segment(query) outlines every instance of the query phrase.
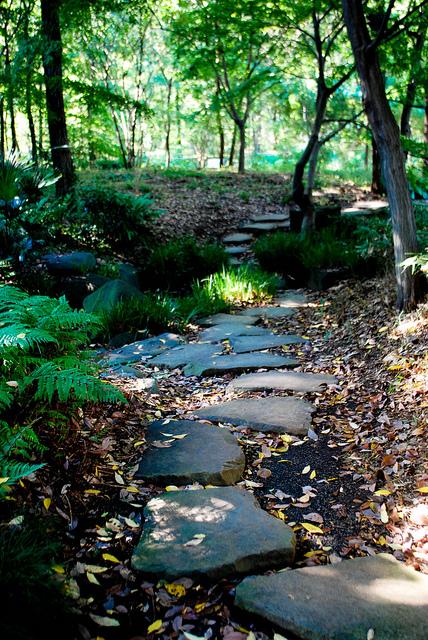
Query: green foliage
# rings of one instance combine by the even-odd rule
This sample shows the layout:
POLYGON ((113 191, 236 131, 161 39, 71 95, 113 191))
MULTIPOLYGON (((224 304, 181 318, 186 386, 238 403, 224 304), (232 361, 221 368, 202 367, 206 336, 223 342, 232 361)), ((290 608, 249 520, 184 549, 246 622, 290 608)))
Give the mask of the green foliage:
POLYGON ((221 272, 213 274, 203 281, 203 285, 205 289, 228 303, 236 304, 261 302, 270 299, 276 293, 278 282, 276 277, 257 268, 244 265, 236 269, 222 270, 221 272))
POLYGON ((87 217, 87 223, 96 228, 96 234, 106 241, 113 247, 125 247, 130 240, 138 240, 139 244, 144 242, 144 236, 147 232, 147 221, 155 216, 156 212, 152 207, 152 201, 147 194, 139 196, 118 191, 105 186, 91 185, 93 186, 82 186, 79 193, 82 204, 87 217))
POLYGON ((219 270, 228 263, 228 257, 223 247, 214 243, 198 244, 194 238, 184 237, 159 246, 154 249, 143 266, 142 280, 147 287, 153 289, 168 289, 177 290, 187 287, 193 280, 202 278, 219 270))
POLYGON ((46 530, 46 521, 31 520, 25 515, 20 515, 21 525, 3 525, 0 529, 0 637, 10 640, 29 640, 57 638, 69 638, 71 634, 71 626, 63 595, 53 576, 52 566, 59 554, 60 546, 52 530, 46 530))
POLYGON ((0 385, 0 475, 6 479, 2 485, 3 489, 15 483, 17 479, 34 471, 35 465, 19 466, 21 462, 27 462, 32 452, 39 450, 39 442, 32 425, 48 406, 64 407, 63 411, 69 415, 81 404, 87 402, 119 402, 124 398, 114 387, 103 382, 97 376, 97 368, 89 358, 89 354, 81 351, 101 325, 98 318, 83 311, 72 310, 64 297, 57 299, 41 296, 31 296, 12 286, 4 285, 0 287, 0 358, 1 362, 0 385))
POLYGON ((351 244, 337 237, 333 230, 326 229, 308 236, 302 236, 302 234, 277 232, 271 235, 258 239, 254 246, 254 252, 262 268, 271 271, 284 274, 292 278, 300 281, 310 269, 341 267, 353 267, 357 260, 357 253, 351 244))
POLYGON ((114 305, 110 311, 101 316, 102 328, 101 336, 108 339, 118 334, 125 332, 135 333, 140 332, 147 332, 158 333, 170 329, 180 329, 182 324, 181 317, 176 301, 175 301, 167 295, 159 294, 147 294, 140 298, 127 298, 114 305))
POLYGON ((197 282, 192 285, 192 289, 190 294, 180 299, 178 303, 178 307, 180 315, 185 323, 200 317, 226 311, 232 306, 219 296, 218 292, 205 286, 204 283, 197 282))

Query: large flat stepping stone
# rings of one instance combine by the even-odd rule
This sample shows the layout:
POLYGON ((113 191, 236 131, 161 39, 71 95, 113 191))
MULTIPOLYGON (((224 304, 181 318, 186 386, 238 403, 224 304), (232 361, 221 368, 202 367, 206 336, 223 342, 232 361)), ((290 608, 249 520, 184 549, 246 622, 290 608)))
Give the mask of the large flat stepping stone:
POLYGON ((199 337, 200 341, 217 342, 230 339, 231 338, 239 336, 258 336, 269 335, 270 331, 264 327, 247 324, 239 323, 224 323, 207 328, 200 332, 199 337))
POLYGON ((227 235, 223 238, 223 243, 228 244, 238 244, 247 242, 251 242, 254 239, 252 235, 247 233, 241 233, 237 232, 239 233, 234 233, 227 235))
POLYGON ((135 362, 139 361, 146 356, 155 356, 182 343, 184 339, 178 335, 171 333, 165 333, 158 336, 135 342, 109 352, 102 357, 107 358, 110 364, 120 364, 128 362, 135 362))
POLYGON ((258 615, 281 629, 285 633, 291 633, 303 640, 366 640, 371 637, 377 640, 426 640, 428 636, 428 577, 400 563, 392 555, 380 554, 374 557, 367 557, 349 560, 330 566, 307 567, 266 576, 252 576, 247 578, 237 587, 235 604, 253 616, 258 615))
POLYGON ((249 251, 249 247, 245 245, 240 245, 236 246, 228 246, 224 249, 227 254, 232 255, 241 255, 248 252, 249 251))
POLYGON ((300 392, 304 393, 321 391, 325 385, 332 385, 337 384, 337 380, 334 376, 328 375, 299 372, 275 372, 265 372, 250 374, 245 374, 231 381, 227 388, 227 392, 240 390, 249 391, 282 390, 300 392))
POLYGON ((150 424, 147 435, 147 443, 149 447, 144 453, 135 477, 159 486, 192 484, 197 482, 204 485, 209 484, 220 486, 236 484, 241 477, 245 467, 245 456, 235 437, 227 429, 208 425, 204 423, 186 420, 171 421, 159 420, 150 424), (166 448, 159 448, 158 443, 165 445, 166 448))
POLYGON ((274 231, 278 228, 278 224, 282 223, 268 222, 253 222, 244 224, 241 228, 249 233, 253 233, 257 235, 264 233, 270 233, 274 231))
POLYGON ((288 308, 293 308, 298 307, 307 306, 307 299, 305 294, 297 292, 292 291, 286 292, 274 298, 273 303, 281 307, 288 308))
POLYGON ((219 313, 206 317, 198 321, 199 326, 213 326, 223 324, 240 323, 245 325, 256 324, 260 321, 260 317, 257 317, 257 315, 252 315, 234 314, 219 313))
POLYGON ((151 359, 149 363, 151 365, 166 367, 172 369, 183 366, 209 361, 215 354, 221 353, 223 349, 222 345, 216 345, 208 343, 191 343, 171 349, 151 359))
POLYGON ((299 398, 289 397, 268 397, 264 398, 253 398, 242 400, 235 400, 221 403, 197 410, 195 413, 199 418, 203 418, 217 422, 224 422, 243 427, 248 427, 254 430, 263 432, 286 433, 297 435, 305 435, 311 424, 311 418, 314 408, 312 404, 299 398))
POLYGON ((276 214, 272 213, 274 214, 269 214, 255 215, 251 217, 251 223, 274 223, 289 222, 289 213, 282 213, 276 214))
POLYGON ((274 369, 284 367, 294 367, 300 364, 298 360, 294 358, 265 353, 253 352, 255 353, 232 354, 216 356, 205 362, 198 362, 192 367, 188 367, 183 371, 188 375, 213 375, 222 374, 228 372, 241 372, 247 370, 256 370, 262 368, 274 369))
POLYGON ((259 336, 240 336, 231 338, 230 343, 236 353, 243 353, 267 349, 306 342, 304 338, 296 335, 276 334, 269 334, 271 335, 259 336))
POLYGON ((199 578, 204 576, 215 579, 261 571, 290 565, 294 558, 295 538, 292 529, 260 508, 254 496, 244 490, 232 487, 222 487, 203 490, 177 491, 162 494, 149 502, 144 511, 145 522, 142 537, 132 557, 132 567, 156 578, 174 579, 182 576, 199 578))
POLYGON ((272 319, 276 319, 285 317, 293 315, 295 312, 295 308, 291 307, 269 306, 262 307, 252 307, 248 308, 241 312, 242 317, 254 317, 272 319))

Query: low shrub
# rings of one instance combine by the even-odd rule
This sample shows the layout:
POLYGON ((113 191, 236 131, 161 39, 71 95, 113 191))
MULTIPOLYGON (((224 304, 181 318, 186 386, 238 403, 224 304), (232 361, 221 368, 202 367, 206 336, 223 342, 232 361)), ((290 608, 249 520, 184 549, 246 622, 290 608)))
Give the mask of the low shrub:
POLYGON ((278 279, 274 276, 256 268, 244 265, 236 269, 223 269, 221 272, 213 274, 203 281, 203 287, 208 291, 212 292, 227 303, 239 304, 261 302, 271 298, 276 292, 278 284, 278 279))
POLYGON ((0 427, 0 496, 21 478, 34 472, 40 465, 34 463, 33 454, 42 450, 33 424, 49 422, 49 412, 54 408, 56 421, 62 416, 64 423, 84 402, 113 402, 122 401, 123 397, 118 390, 98 378, 96 365, 89 359, 90 353, 83 350, 99 327, 100 322, 97 317, 82 311, 72 310, 64 297, 57 299, 44 296, 31 296, 13 286, 3 285, 0 289, 0 427))
POLYGON ((142 267, 142 281, 147 288, 153 289, 182 290, 188 288, 194 280, 202 278, 219 270, 228 263, 228 256, 223 247, 214 243, 198 244, 194 238, 184 237, 159 246, 154 249, 142 267))
POLYGON ((153 202, 147 194, 137 196, 112 189, 105 186, 93 185, 89 186, 82 186, 79 191, 79 196, 87 216, 87 223, 94 226, 98 235, 113 247, 125 247, 130 240, 138 239, 139 244, 144 243, 144 236, 147 232, 147 221, 157 215, 153 207, 153 202))

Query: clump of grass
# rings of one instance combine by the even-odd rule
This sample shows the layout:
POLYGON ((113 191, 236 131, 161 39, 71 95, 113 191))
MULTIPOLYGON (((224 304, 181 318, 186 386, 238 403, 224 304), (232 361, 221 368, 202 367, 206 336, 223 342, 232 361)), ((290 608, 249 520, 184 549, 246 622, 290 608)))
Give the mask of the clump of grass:
POLYGON ((236 269, 225 269, 206 278, 203 283, 206 290, 211 291, 221 299, 228 303, 239 304, 260 302, 271 299, 276 292, 278 284, 278 278, 261 270, 261 269, 244 265, 236 269))

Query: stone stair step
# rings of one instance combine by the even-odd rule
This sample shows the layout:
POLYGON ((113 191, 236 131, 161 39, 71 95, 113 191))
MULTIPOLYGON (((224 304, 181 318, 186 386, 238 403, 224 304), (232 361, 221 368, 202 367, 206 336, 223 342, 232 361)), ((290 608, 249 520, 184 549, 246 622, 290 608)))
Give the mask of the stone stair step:
POLYGON ((311 417, 315 410, 312 404, 303 399, 291 397, 267 397, 265 398, 256 398, 228 401, 196 410, 195 414, 197 417, 219 422, 225 422, 240 427, 248 427, 257 431, 279 433, 287 433, 295 435, 306 435, 311 423, 311 417))
POLYGON ((296 311, 295 307, 273 306, 265 306, 263 307, 251 307, 246 309, 240 313, 241 316, 246 317, 255 317, 273 319, 281 318, 293 315, 296 311))
POLYGON ((226 246, 225 248, 225 252, 229 255, 241 255, 246 253, 249 251, 249 247, 245 245, 239 245, 235 246, 226 246))
POLYGON ((290 221, 289 220, 290 217, 288 211, 287 213, 271 214, 267 214, 255 215, 250 218, 252 223, 278 223, 290 221))
POLYGON ((271 391, 275 390, 300 392, 304 393, 321 391, 327 385, 335 385, 338 381, 334 376, 328 375, 289 371, 290 372, 266 372, 241 375, 230 382, 227 388, 227 392, 240 391, 271 391))
POLYGON ((245 468, 245 456, 235 437, 226 429, 195 421, 185 420, 158 420, 149 425, 146 437, 148 448, 143 454, 135 477, 159 486, 176 485, 183 485, 195 483, 215 485, 219 486, 232 485, 239 481, 245 468), (162 448, 154 446, 159 443, 169 445, 162 448))
POLYGON ((233 487, 222 487, 197 490, 171 491, 160 495, 150 501, 144 510, 145 521, 142 536, 132 558, 133 568, 157 579, 174 579, 181 577, 218 579, 289 566, 293 560, 295 551, 295 538, 293 530, 281 521, 262 510, 253 495, 244 490, 233 487))
POLYGON ((219 325, 215 325, 207 328, 200 332, 199 337, 200 341, 214 342, 218 342, 232 339, 230 338, 241 336, 263 336, 270 335, 270 331, 264 327, 240 323, 224 323, 219 325))
POLYGON ((202 362, 200 361, 187 365, 184 370, 185 375, 208 376, 215 376, 233 372, 253 371, 262 368, 271 369, 275 369, 283 367, 294 367, 300 364, 297 359, 268 353, 256 352, 251 353, 233 354, 214 356, 202 362))
POLYGON ((252 616, 259 616, 274 625, 286 634, 292 634, 302 640, 366 640, 371 637, 377 640, 426 640, 428 636, 428 577, 400 563, 391 555, 380 554, 376 556, 345 560, 334 565, 307 567, 265 576, 252 576, 247 578, 237 587, 235 604, 252 616))
POLYGON ((306 340, 297 335, 275 334, 270 334, 263 336, 239 336, 230 338, 230 343, 235 353, 245 353, 280 347, 284 345, 299 344, 306 342, 306 340))
POLYGON ((254 238, 252 234, 235 232, 227 235, 223 237, 223 244, 239 244, 249 242, 247 243, 253 242, 254 238))
POLYGON ((282 223, 271 223, 265 222, 253 223, 249 222, 242 225, 241 229, 255 234, 255 235, 259 235, 265 233, 271 233, 278 229, 278 224, 282 223))

